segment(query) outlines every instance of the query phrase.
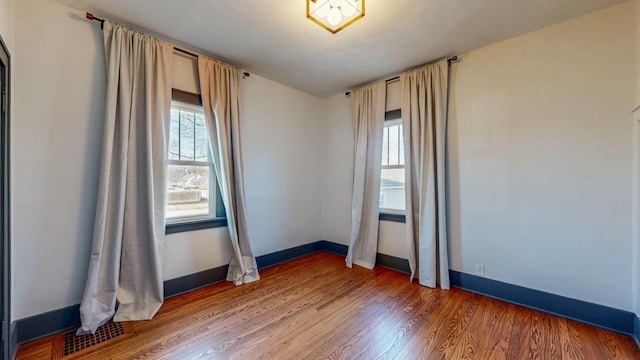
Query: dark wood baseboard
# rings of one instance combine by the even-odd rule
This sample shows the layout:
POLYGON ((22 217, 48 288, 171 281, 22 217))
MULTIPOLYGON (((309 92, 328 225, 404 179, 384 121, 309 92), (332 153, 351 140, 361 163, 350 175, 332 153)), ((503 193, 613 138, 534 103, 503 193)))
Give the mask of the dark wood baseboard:
POLYGON ((408 260, 406 259, 400 258, 393 256, 380 253, 377 253, 376 261, 376 265, 403 273, 407 274, 411 273, 408 260))
POLYGON ((80 311, 79 313, 80 304, 76 304, 67 307, 32 316, 18 320, 17 322, 17 341, 19 344, 48 336, 57 333, 79 327, 80 323, 80 311))
POLYGON ((176 278, 164 281, 164 297, 168 298, 176 296, 195 290, 199 288, 217 283, 218 282, 225 281, 228 269, 228 265, 224 265, 219 267, 213 268, 176 278))
POLYGON ((287 249, 256 257, 256 260, 259 270, 279 264, 324 250, 324 243, 321 241, 311 243, 287 249))

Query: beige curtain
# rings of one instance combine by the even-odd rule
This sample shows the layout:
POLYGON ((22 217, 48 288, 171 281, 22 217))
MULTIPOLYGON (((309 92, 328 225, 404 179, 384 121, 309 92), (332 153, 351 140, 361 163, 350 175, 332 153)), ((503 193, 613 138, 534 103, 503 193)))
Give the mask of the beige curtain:
POLYGON ((445 148, 448 84, 448 60, 442 60, 400 75, 402 93, 402 113, 404 132, 406 175, 406 223, 411 279, 418 275, 420 284, 434 288, 438 282, 443 289, 450 289, 447 247, 445 187, 445 148))
POLYGON ((113 316, 115 321, 151 319, 163 303, 163 281, 162 268, 164 251, 166 159, 167 135, 170 112, 172 45, 106 20, 103 31, 108 83, 101 171, 92 249, 88 277, 80 309, 82 325, 77 334, 92 333, 113 316))
POLYGON ((199 56, 198 63, 200 85, 205 117, 207 121, 212 157, 226 212, 228 227, 233 248, 233 254, 230 262, 227 279, 237 285, 259 280, 256 261, 251 247, 247 221, 244 191, 243 168, 241 153, 239 120, 240 116, 240 103, 239 96, 240 70, 230 65, 199 56))
POLYGON ((385 108, 385 96, 386 86, 383 81, 352 91, 352 116, 354 132, 354 166, 352 204, 352 227, 349 247, 346 259, 347 266, 351 268, 354 263, 360 266, 371 269, 375 266, 378 240, 380 182, 382 154, 382 139, 385 108))

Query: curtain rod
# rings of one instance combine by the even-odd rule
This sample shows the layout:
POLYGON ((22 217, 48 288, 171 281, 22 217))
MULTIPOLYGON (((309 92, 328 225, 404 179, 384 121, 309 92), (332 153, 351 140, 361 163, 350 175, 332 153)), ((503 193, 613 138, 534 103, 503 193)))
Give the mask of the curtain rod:
MULTIPOLYGON (((101 23, 101 29, 103 29, 105 19, 99 18, 90 13, 86 12, 86 19, 97 21, 101 23)), ((197 58, 199 55, 189 51, 179 48, 174 45, 174 50, 197 58)), ((247 72, 243 72, 244 77, 249 77, 251 73, 247 72)))
MULTIPOLYGON (((458 59, 457 55, 452 57, 447 59, 448 64, 451 65, 451 63, 457 61, 458 59)), ((400 77, 398 76, 396 76, 385 80, 386 83, 388 83, 399 79, 400 77)), ((345 91, 345 96, 347 96, 347 97, 351 95, 351 91, 347 91, 346 93, 345 91)))
MULTIPOLYGON (((86 18, 90 20, 97 21, 101 23, 101 29, 103 29, 105 19, 99 18, 90 13, 86 12, 86 18)), ((174 46, 175 50, 194 57, 198 57, 198 55, 194 53, 188 51, 174 46)))

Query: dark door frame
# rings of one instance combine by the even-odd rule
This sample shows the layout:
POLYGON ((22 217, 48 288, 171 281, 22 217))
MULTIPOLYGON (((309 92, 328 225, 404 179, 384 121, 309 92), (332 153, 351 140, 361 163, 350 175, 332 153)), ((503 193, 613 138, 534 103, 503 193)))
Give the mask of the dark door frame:
POLYGON ((2 80, 2 88, 0 88, 0 259, 1 263, 0 270, 0 334, 0 359, 11 359, 13 350, 11 345, 10 322, 11 318, 10 307, 11 296, 10 275, 10 231, 9 212, 10 208, 9 189, 9 150, 10 92, 11 75, 10 68, 10 55, 7 46, 0 35, 0 69, 4 68, 4 74, 0 74, 2 80))

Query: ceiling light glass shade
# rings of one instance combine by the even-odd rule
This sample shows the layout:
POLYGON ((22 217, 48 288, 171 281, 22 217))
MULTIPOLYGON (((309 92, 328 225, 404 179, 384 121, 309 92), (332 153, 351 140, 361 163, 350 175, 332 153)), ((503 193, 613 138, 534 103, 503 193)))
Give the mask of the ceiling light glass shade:
POLYGON ((339 24, 342 20, 342 13, 340 9, 335 7, 332 7, 329 11, 328 15, 327 16, 327 21, 331 26, 335 26, 339 24))
POLYGON ((315 2, 314 7, 315 11, 314 12, 318 17, 325 18, 328 14, 331 7, 328 0, 319 0, 315 2))
POLYGON ((343 4, 339 7, 341 11, 343 16, 348 17, 350 17, 354 15, 357 9, 356 8, 356 1, 354 0, 345 0, 343 4))
POLYGON ((348 26, 361 18, 365 16, 365 9, 364 0, 307 0, 307 17, 322 27, 334 34, 348 26))

